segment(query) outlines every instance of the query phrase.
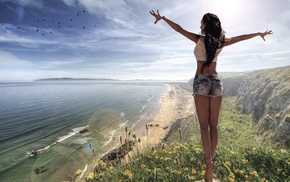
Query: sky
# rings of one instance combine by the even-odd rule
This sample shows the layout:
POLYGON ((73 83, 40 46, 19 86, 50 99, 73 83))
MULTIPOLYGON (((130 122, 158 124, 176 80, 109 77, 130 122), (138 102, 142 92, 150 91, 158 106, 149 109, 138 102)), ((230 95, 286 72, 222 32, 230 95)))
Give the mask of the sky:
POLYGON ((200 22, 203 15, 209 12, 216 14, 220 19, 223 28, 226 32, 226 38, 250 33, 263 32, 267 30, 272 30, 274 34, 267 36, 265 41, 258 37, 225 47, 219 56, 217 68, 217 72, 240 72, 286 66, 290 65, 290 0, 170 0, 32 0, 0 0, 0 81, 32 81, 37 79, 63 77, 82 78, 105 78, 125 80, 144 79, 171 80, 188 80, 194 76, 196 68, 196 62, 193 52, 195 43, 171 29, 163 20, 154 25, 155 18, 148 11, 159 9, 160 14, 175 22, 188 31, 200 34, 200 22))

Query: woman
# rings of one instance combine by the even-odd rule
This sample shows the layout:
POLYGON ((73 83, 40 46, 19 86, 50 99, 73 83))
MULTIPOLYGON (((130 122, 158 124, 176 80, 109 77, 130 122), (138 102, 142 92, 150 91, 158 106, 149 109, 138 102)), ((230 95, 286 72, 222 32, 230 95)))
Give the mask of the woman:
POLYGON ((166 18, 165 16, 161 16, 157 9, 157 13, 150 11, 151 15, 156 18, 155 24, 162 19, 172 28, 195 43, 194 54, 197 61, 197 68, 193 85, 193 94, 195 102, 197 116, 199 121, 201 132, 201 138, 206 161, 205 181, 213 181, 213 172, 215 172, 217 168, 212 162, 213 156, 214 156, 217 144, 218 136, 217 123, 218 125, 219 112, 222 100, 222 84, 219 78, 216 70, 217 58, 222 49, 226 46, 245 40, 250 39, 254 37, 259 36, 265 41, 264 37, 267 35, 272 34, 272 30, 268 31, 242 35, 230 38, 225 38, 223 29, 222 29, 220 20, 215 14, 208 13, 203 16, 200 27, 202 35, 200 35, 186 31, 179 25, 166 18))

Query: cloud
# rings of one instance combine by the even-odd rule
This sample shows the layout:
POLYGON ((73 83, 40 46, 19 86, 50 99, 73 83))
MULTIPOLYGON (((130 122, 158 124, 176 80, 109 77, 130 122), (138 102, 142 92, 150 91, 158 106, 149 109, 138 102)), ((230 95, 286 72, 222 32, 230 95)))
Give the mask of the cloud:
POLYGON ((39 8, 43 6, 43 0, 0 0, 0 3, 9 2, 20 5, 21 6, 26 6, 37 7, 39 8))
POLYGON ((16 34, 11 30, 15 29, 13 30, 18 29, 14 26, 9 24, 4 25, 0 24, 0 44, 1 42, 3 43, 16 44, 20 45, 24 47, 37 47, 37 44, 33 40, 25 38, 16 34))
POLYGON ((71 6, 75 6, 76 4, 76 0, 62 0, 66 5, 71 6))
POLYGON ((20 67, 20 69, 27 68, 31 68, 35 66, 30 62, 31 61, 23 60, 15 56, 8 52, 0 50, 1 59, 0 60, 0 70, 9 69, 14 69, 18 70, 20 67))

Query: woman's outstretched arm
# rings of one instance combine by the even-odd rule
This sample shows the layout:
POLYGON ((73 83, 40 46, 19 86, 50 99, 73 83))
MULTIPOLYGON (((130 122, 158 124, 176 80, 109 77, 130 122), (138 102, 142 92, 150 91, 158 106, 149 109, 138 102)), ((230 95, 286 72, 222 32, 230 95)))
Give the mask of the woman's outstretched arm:
POLYGON ((156 18, 155 24, 160 20, 162 19, 163 20, 172 28, 176 31, 178 32, 189 39, 195 42, 196 43, 198 41, 199 37, 200 36, 194 33, 189 32, 185 30, 179 25, 168 19, 164 16, 162 16, 160 15, 158 9, 156 14, 153 10, 149 12, 152 13, 150 14, 156 18))
POLYGON ((260 36, 265 42, 265 36, 268 35, 273 34, 272 30, 267 30, 263 33, 259 32, 258 33, 246 34, 230 38, 226 38, 225 41, 224 47, 225 46, 232 45, 232 44, 242 41, 247 40, 253 38, 257 36, 260 36))

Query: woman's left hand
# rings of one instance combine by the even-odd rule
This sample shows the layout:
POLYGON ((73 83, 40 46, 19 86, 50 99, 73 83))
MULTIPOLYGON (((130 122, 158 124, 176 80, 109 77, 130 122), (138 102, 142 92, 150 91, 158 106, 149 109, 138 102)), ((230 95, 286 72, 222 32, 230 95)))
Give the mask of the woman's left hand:
POLYGON ((259 33, 260 37, 265 41, 265 38, 263 38, 267 35, 273 34, 272 30, 267 30, 263 33, 259 33))

